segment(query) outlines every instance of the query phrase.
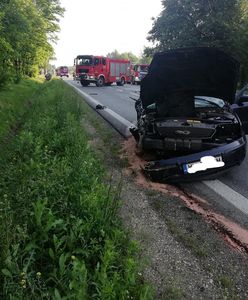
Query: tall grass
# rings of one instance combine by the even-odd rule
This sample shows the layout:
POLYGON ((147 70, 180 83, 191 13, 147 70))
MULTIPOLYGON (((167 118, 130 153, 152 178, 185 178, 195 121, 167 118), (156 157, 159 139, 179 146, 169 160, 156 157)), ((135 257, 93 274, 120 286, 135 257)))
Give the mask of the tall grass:
POLYGON ((131 241, 121 226, 117 211, 119 203, 119 190, 107 184, 105 171, 87 141, 87 136, 80 124, 80 120, 86 111, 77 95, 61 81, 55 81, 44 83, 30 100, 18 132, 9 142, 2 145, 3 150, 0 155, 0 237, 1 299, 151 299, 151 289, 143 282, 137 260, 137 245, 131 241))
POLYGON ((41 85, 42 82, 38 80, 28 80, 22 80, 20 84, 9 84, 0 90, 0 142, 4 136, 7 138, 6 135, 7 131, 10 135, 10 130, 15 131, 17 127, 19 127, 23 120, 22 115, 26 112, 33 95, 41 85))

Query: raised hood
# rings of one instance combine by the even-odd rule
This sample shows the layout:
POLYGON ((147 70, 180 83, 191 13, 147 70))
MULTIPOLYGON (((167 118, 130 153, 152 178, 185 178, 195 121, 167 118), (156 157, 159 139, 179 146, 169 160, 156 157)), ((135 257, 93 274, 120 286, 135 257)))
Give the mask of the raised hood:
POLYGON ((216 97, 232 103, 234 102, 239 69, 239 63, 234 59, 222 51, 214 48, 184 48, 172 50, 155 54, 149 68, 148 75, 141 81, 141 90, 140 94, 142 103, 144 108, 155 102, 159 111, 163 110, 163 114, 169 116, 192 115, 194 110, 194 96, 198 95, 216 97))

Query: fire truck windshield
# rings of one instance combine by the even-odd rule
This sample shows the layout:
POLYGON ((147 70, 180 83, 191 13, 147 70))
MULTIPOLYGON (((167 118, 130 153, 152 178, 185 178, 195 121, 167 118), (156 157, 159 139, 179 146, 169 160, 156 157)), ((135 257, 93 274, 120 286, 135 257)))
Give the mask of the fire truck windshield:
POLYGON ((81 57, 77 57, 76 64, 79 65, 83 65, 87 66, 86 65, 88 66, 93 64, 93 57, 85 56, 86 57, 82 56, 79 56, 81 57))

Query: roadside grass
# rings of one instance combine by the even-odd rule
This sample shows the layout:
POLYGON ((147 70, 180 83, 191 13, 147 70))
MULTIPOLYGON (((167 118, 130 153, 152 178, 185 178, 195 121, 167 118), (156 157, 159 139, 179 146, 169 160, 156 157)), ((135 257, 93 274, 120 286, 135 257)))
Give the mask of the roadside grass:
POLYGON ((33 80, 22 80, 18 85, 14 84, 6 85, 0 92, 0 141, 2 141, 2 138, 7 134, 5 133, 10 133, 10 129, 14 130, 21 124, 22 120, 22 115, 26 112, 29 101, 32 97, 35 92, 40 86, 42 82, 41 80, 33 80))
POLYGON ((208 256, 209 255, 208 251, 205 246, 200 237, 196 236, 195 234, 187 233, 186 233, 180 229, 174 221, 168 217, 165 220, 169 230, 174 234, 176 238, 180 241, 198 257, 200 258, 204 258, 208 256))
POLYGON ((169 286, 165 289, 165 290, 162 297, 163 300, 179 300, 185 298, 184 292, 178 287, 174 284, 173 284, 169 286))
MULTIPOLYGON (((184 230, 179 226, 174 218, 166 214, 162 216, 170 232, 175 236, 178 241, 182 243, 185 247, 191 250, 193 254, 197 256, 199 258, 203 259, 209 256, 209 250, 201 236, 197 235, 194 233, 188 232, 184 230)), ((158 211, 163 211, 164 209, 164 203, 160 201, 155 201, 153 204, 154 208, 158 211)), ((148 196, 152 197, 153 195, 152 193, 148 192, 148 196)), ((188 208, 181 208, 184 209, 188 210, 188 208)))
POLYGON ((91 123, 95 128, 97 132, 101 132, 101 138, 104 144, 107 145, 111 152, 111 155, 115 156, 115 158, 119 158, 119 155, 122 149, 121 145, 114 142, 111 142, 112 140, 110 131, 103 128, 102 123, 103 122, 99 122, 99 119, 92 115, 91 116, 90 114, 89 119, 91 123))
POLYGON ((127 233, 123 230, 118 211, 120 203, 120 188, 106 183, 106 173, 103 167, 103 163, 94 153, 88 142, 87 135, 81 125, 81 119, 88 116, 89 110, 78 95, 61 81, 54 80, 39 85, 33 81, 24 82, 23 92, 19 99, 20 85, 13 86, 8 95, 3 97, 8 91, 0 92, 1 116, 5 116, 6 125, 0 128, 1 145, 0 166, 0 286, 0 299, 148 299, 152 299, 151 288, 144 282, 142 277, 137 244, 129 239, 127 233), (2 143, 7 133, 21 121, 18 129, 8 142, 2 143), (5 104, 8 98, 10 105, 5 104))
POLYGON ((223 289, 223 299, 226 299, 237 300, 238 298, 234 282, 233 282, 232 278, 227 275, 223 274, 224 275, 220 275, 217 279, 217 283, 221 285, 223 289))

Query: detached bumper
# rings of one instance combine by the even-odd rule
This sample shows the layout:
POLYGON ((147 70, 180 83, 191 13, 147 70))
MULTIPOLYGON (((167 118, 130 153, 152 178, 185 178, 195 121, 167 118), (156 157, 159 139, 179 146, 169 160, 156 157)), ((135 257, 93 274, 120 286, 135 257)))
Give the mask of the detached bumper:
POLYGON ((206 151, 196 153, 184 156, 177 157, 163 160, 153 161, 146 164, 143 170, 146 175, 155 181, 165 182, 183 182, 188 181, 201 180, 216 176, 225 171, 236 165, 238 165, 244 160, 246 153, 246 140, 245 136, 231 143, 206 151), (190 163, 199 162, 203 156, 215 156, 213 157, 222 156, 222 161, 226 164, 222 167, 216 168, 210 168, 206 170, 197 172, 192 174, 187 173, 185 169, 185 165, 190 163))

